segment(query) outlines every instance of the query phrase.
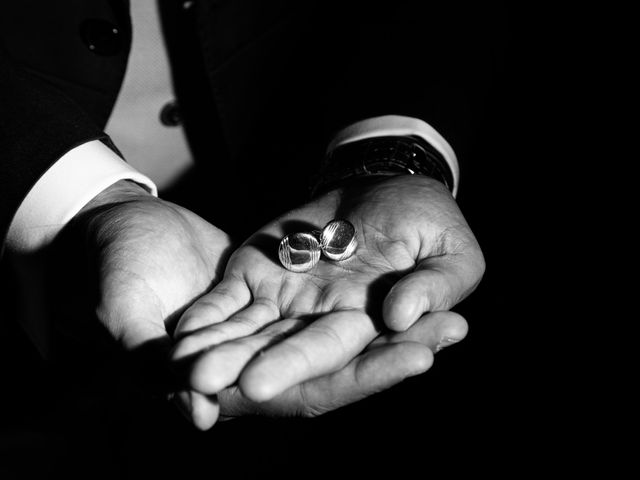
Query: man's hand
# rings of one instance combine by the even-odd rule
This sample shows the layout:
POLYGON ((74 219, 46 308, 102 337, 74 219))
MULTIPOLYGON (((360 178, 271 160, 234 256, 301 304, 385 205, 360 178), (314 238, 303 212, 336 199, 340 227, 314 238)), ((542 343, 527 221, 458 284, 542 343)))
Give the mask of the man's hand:
POLYGON ((479 246, 449 192, 438 182, 420 175, 370 179, 326 194, 272 222, 247 240, 231 257, 222 282, 192 305, 183 315, 176 330, 177 343, 172 359, 183 367, 190 390, 179 395, 195 425, 205 430, 217 420, 219 399, 223 414, 235 415, 255 411, 284 415, 321 413, 387 388, 408 376, 425 371, 432 363, 432 351, 465 337, 467 324, 457 313, 445 312, 474 290, 484 272, 484 262, 479 246), (282 268, 277 259, 277 245, 283 235, 297 231, 319 229, 335 217, 350 220, 358 231, 358 248, 353 258, 337 263, 324 259, 308 273, 292 273, 282 268), (389 329, 402 332, 379 337, 385 323, 389 329))
POLYGON ((153 345, 158 354, 154 361, 160 362, 164 360, 172 342, 168 332, 173 328, 180 314, 198 297, 211 288, 224 264, 230 243, 226 234, 188 210, 149 195, 139 185, 126 181, 121 181, 104 191, 83 208, 69 226, 73 234, 83 238, 91 273, 95 274, 97 283, 97 316, 100 323, 126 351, 135 351, 146 345, 153 345))

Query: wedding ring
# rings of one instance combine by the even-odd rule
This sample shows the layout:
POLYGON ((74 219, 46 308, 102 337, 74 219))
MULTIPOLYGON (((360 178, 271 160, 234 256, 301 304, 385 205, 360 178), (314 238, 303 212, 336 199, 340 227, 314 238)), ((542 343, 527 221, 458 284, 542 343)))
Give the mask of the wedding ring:
POLYGON ((280 241, 278 252, 279 259, 282 265, 288 270, 295 272, 305 272, 313 268, 319 262, 321 250, 318 240, 310 233, 300 233, 294 233, 286 236, 280 241))
POLYGON ((353 255, 357 247, 356 230, 354 226, 347 220, 336 219, 329 222, 323 229, 320 235, 320 245, 325 256, 329 259, 335 261, 342 261, 347 259, 353 255))

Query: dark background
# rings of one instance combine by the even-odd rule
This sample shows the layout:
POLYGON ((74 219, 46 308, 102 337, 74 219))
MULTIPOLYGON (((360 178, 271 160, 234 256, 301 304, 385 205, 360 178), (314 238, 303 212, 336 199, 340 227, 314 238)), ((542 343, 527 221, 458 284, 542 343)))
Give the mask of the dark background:
MULTIPOLYGON (((555 320, 549 301, 548 232, 555 229, 550 211, 565 208, 555 193, 557 185, 558 116, 565 114, 558 90, 564 87, 557 52, 555 23, 532 12, 506 10, 503 46, 486 108, 478 120, 473 162, 466 162, 458 200, 488 259, 486 276, 476 292, 455 309, 468 319, 471 331, 465 341, 438 354, 433 368, 429 372, 355 405, 309 420, 248 418, 216 425, 209 433, 194 432, 170 406, 147 397, 131 385, 117 356, 84 367, 91 371, 90 381, 79 381, 77 372, 45 363, 13 320, 11 311, 0 323, 0 377, 3 381, 0 402, 0 478, 47 478, 55 474, 87 478, 140 478, 198 474, 255 478, 272 475, 287 478, 335 475, 430 474, 464 471, 517 475, 523 472, 544 472, 558 460, 566 460, 569 432, 575 427, 556 375, 561 366, 548 367, 555 341, 548 325, 555 320)), ((17 291, 5 278, 1 298, 10 299, 17 291)), ((76 357, 82 364, 82 347, 76 357)))

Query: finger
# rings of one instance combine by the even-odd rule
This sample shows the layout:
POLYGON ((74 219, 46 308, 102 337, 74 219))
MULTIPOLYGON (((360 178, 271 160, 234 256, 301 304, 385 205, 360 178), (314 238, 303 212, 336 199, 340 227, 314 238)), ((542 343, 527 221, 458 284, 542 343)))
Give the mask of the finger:
POLYGON ((341 311, 330 313, 312 323, 297 333, 268 349, 250 363, 242 373, 239 382, 242 392, 250 399, 259 402, 269 400, 292 386, 305 381, 331 372, 343 367, 369 344, 377 335, 377 331, 370 317, 360 311, 341 311))
POLYGON ((407 329, 426 312, 448 310, 472 292, 479 282, 484 270, 483 263, 469 258, 470 255, 461 254, 430 258, 420 262, 415 271, 400 279, 391 289, 384 301, 383 308, 383 319, 386 326, 395 331, 402 331, 407 329))
POLYGON ((440 311, 431 313, 425 314, 408 329, 406 331, 390 333, 380 336, 371 343, 370 347, 375 347, 389 343, 396 343, 409 341, 423 344, 435 353, 448 346, 458 342, 466 337, 468 330, 468 325, 465 319, 460 315, 454 312, 446 311, 440 311))
POLYGON ((203 327, 180 339, 173 350, 171 357, 173 361, 178 361, 204 350, 231 340, 244 337, 253 334, 279 318, 278 308, 271 302, 257 299, 253 304, 232 316, 226 321, 213 324, 207 327, 203 327))
POLYGON ((339 371, 308 381, 290 388, 271 400, 263 403, 255 403, 250 401, 236 389, 227 389, 220 394, 221 414, 232 417, 257 413, 281 416, 316 416, 357 401, 389 388, 407 378, 424 372, 430 368, 433 362, 433 354, 425 345, 413 342, 400 342, 380 346, 358 356, 339 371))
POLYGON ((223 343, 207 351, 197 358, 192 367, 189 377, 189 385, 194 389, 204 394, 209 395, 217 393, 236 382, 244 367, 265 348, 288 335, 305 324, 304 320, 294 319, 280 321, 257 334, 223 343))
POLYGON ((219 417, 220 408, 218 400, 216 396, 206 396, 200 393, 192 391, 180 391, 175 394, 173 401, 177 408, 185 417, 189 421, 197 428, 201 430, 208 430, 215 424, 219 417))
POLYGON ((245 282, 241 279, 234 277, 229 277, 224 279, 210 292, 204 295, 199 299, 189 308, 184 313, 179 321, 174 334, 174 338, 181 338, 201 328, 227 320, 231 316, 247 306, 251 299, 251 294, 245 282))
POLYGON ((317 415, 360 400, 373 394, 385 390, 407 378, 427 371, 433 365, 433 355, 430 349, 419 343, 411 342, 400 342, 373 349, 357 357, 345 368, 325 378, 310 382, 304 386, 304 398, 307 404, 308 414, 317 415))

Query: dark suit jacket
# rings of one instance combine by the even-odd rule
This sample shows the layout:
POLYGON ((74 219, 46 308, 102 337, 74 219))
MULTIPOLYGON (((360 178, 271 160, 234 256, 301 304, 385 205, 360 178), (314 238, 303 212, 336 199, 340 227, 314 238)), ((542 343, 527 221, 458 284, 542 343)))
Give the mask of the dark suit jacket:
MULTIPOLYGON (((187 134, 200 170, 189 190, 206 194, 206 203, 200 198, 183 201, 223 228, 233 228, 236 209, 229 205, 241 206, 248 231, 306 197, 309 176, 316 170, 330 135, 342 126, 365 117, 386 114, 403 114, 425 119, 448 139, 464 163, 475 109, 479 105, 493 66, 493 8, 421 0, 386 2, 364 1, 323 1, 197 0, 193 2, 161 0, 164 28, 172 62, 174 82, 187 134)), ((128 2, 122 0, 68 1, 22 0, 0 6, 0 243, 18 206, 33 185, 55 161, 72 148, 92 139, 109 140, 103 132, 124 75, 131 36, 128 2)))

